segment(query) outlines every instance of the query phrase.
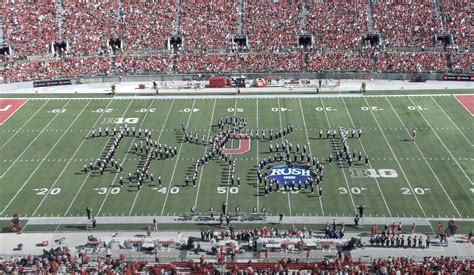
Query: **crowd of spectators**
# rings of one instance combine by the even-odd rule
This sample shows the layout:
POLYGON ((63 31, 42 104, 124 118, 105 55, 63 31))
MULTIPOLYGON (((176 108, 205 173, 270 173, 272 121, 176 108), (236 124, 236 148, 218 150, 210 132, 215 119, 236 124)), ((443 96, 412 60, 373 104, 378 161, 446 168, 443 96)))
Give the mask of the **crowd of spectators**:
POLYGON ((372 3, 372 9, 376 31, 382 34, 383 40, 383 44, 387 46, 418 46, 431 44, 433 34, 437 33, 440 27, 436 13, 433 1, 424 0, 422 1, 389 1, 377 0, 372 3))
POLYGON ((174 23, 176 19, 177 9, 176 0, 166 1, 152 1, 132 0, 122 1, 122 8, 120 14, 121 18, 120 23, 120 35, 124 38, 126 47, 132 49, 161 48, 165 48, 168 37, 175 33, 174 23))
POLYGON ((450 59, 452 64, 452 68, 454 72, 463 73, 467 73, 472 71, 471 69, 474 63, 474 53, 472 52, 463 52, 459 53, 455 51, 450 51, 450 59))
POLYGON ((168 73, 172 71, 173 63, 171 55, 165 53, 161 54, 145 55, 127 55, 120 53, 115 56, 114 66, 114 71, 118 73, 149 73, 151 72, 168 73))
POLYGON ((377 54, 375 66, 378 71, 391 72, 440 72, 447 71, 448 68, 446 59, 444 53, 436 52, 406 52, 388 51, 384 51, 377 54))
POLYGON ((437 16, 434 1, 373 1, 371 6, 375 25, 375 31, 381 33, 383 46, 364 47, 361 40, 368 32, 367 4, 326 1, 243 1, 242 10, 238 1, 211 0, 205 1, 186 0, 158 1, 131 0, 123 2, 91 0, 86 1, 64 0, 59 2, 43 1, 34 3, 22 1, 7 0, 0 3, 0 13, 3 18, 4 41, 11 46, 12 57, 0 56, 5 68, 0 75, 12 81, 54 77, 109 73, 135 73, 268 72, 340 71, 433 72, 447 71, 449 66, 455 72, 470 72, 473 61, 472 54, 468 49, 471 45, 470 5, 468 1, 444 0, 439 1, 441 16, 437 16), (432 35, 441 32, 441 27, 453 35, 454 43, 440 52, 430 50, 432 35), (183 41, 177 48, 179 52, 175 56, 171 50, 162 51, 167 45, 167 39, 174 34, 182 35, 183 41), (67 48, 59 60, 48 53, 52 43, 67 41, 67 48), (247 38, 242 51, 237 52, 232 36, 240 33, 247 38), (306 48, 298 44, 300 34, 312 34, 313 44, 306 48), (109 42, 110 38, 123 42, 121 51, 112 51, 109 42), (410 48, 392 49, 393 46, 421 46, 422 50, 410 48))
POLYGON ((228 48, 232 43, 232 35, 237 34, 238 24, 238 14, 237 9, 238 1, 214 0, 206 1, 182 0, 179 13, 180 23, 180 34, 184 37, 185 45, 185 50, 200 49, 198 50, 213 48, 221 49, 228 48))
POLYGON ((360 43, 362 37, 366 35, 368 31, 367 24, 367 4, 360 2, 330 1, 308 1, 305 5, 308 11, 306 26, 306 32, 315 35, 315 47, 318 49, 324 48, 329 49, 346 49, 352 47, 357 47, 360 43))
MULTIPOLYGON (((67 0, 62 0, 63 9, 62 13, 63 21, 63 25, 57 41, 63 39, 69 42, 69 51, 73 53, 81 53, 100 54, 108 51, 108 43, 110 38, 118 36, 117 13, 118 1, 109 1, 91 0, 87 1, 67 0)), ((31 10, 31 3, 28 4, 31 10)))
POLYGON ((244 10, 242 18, 243 24, 243 35, 246 35, 250 41, 249 46, 252 49, 263 49, 266 51, 274 51, 282 49, 293 49, 298 47, 299 30, 301 29, 299 16, 301 6, 298 2, 288 1, 262 1, 244 0, 244 10))
POLYGON ((301 72, 306 70, 305 60, 303 52, 284 52, 262 51, 256 51, 248 53, 242 55, 241 64, 241 71, 260 72, 301 72))
POLYGON ((10 43, 17 55, 27 55, 48 54, 50 44, 55 40, 56 27, 55 20, 57 10, 53 1, 42 1, 37 3, 33 9, 31 1, 20 1, 4 0, 0 6, 1 10, 0 16, 3 16, 3 26, 4 40, 10 43))
POLYGON ((110 72, 110 62, 109 57, 98 57, 92 56, 90 57, 75 57, 59 58, 40 60, 37 61, 27 60, 11 62, 7 62, 5 66, 4 76, 11 81, 19 81, 30 80, 40 78, 53 78, 72 77, 86 75, 91 75, 106 74, 110 72))
POLYGON ((187 54, 179 54, 177 57, 176 72, 181 73, 197 73, 220 72, 232 72, 237 71, 238 65, 238 56, 234 54, 208 53, 197 54, 189 53, 187 54))
POLYGON ((324 259, 319 262, 303 262, 298 259, 284 258, 271 262, 254 262, 250 261, 241 263, 220 261, 213 263, 206 261, 203 257, 198 261, 162 263, 153 263, 145 261, 127 261, 122 254, 117 259, 100 257, 93 259, 88 255, 82 253, 76 256, 66 253, 55 256, 49 256, 43 255, 39 257, 28 256, 24 257, 13 257, 8 259, 0 260, 0 273, 16 274, 33 273, 39 274, 68 273, 88 274, 92 273, 113 274, 135 274, 139 273, 156 274, 184 272, 198 274, 205 274, 214 273, 216 269, 225 270, 233 274, 254 274, 286 272, 310 271, 317 275, 322 272, 355 274, 360 273, 394 274, 398 273, 405 274, 431 274, 435 272, 439 274, 472 274, 474 270, 474 262, 447 257, 426 257, 422 262, 408 257, 398 257, 376 258, 370 263, 363 262, 359 259, 355 260, 346 255, 343 259, 324 259))
POLYGON ((444 27, 446 31, 454 35, 455 44, 460 47, 465 48, 472 47, 472 26, 471 22, 470 17, 472 13, 472 2, 468 1, 450 0, 440 0, 440 8, 444 21, 444 27))
POLYGON ((310 54, 309 59, 309 67, 311 71, 369 71, 372 67, 372 62, 371 58, 370 53, 366 52, 337 51, 315 51, 310 54))

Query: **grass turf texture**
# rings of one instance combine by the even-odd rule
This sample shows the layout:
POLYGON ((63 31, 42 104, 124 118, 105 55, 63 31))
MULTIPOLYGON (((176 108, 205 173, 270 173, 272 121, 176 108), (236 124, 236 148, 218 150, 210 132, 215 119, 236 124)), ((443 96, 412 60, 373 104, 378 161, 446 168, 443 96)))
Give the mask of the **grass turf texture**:
MULTIPOLYGON (((58 100, 30 100, 0 127, 0 215, 5 218, 17 213, 24 217, 65 216, 84 216, 86 206, 92 208, 95 216, 168 216, 188 212, 193 205, 202 213, 212 207, 219 211, 222 203, 227 202, 231 211, 239 204, 243 212, 250 212, 253 207, 265 207, 271 216, 281 212, 291 216, 354 216, 358 204, 366 205, 365 215, 382 217, 471 218, 473 201, 474 147, 474 118, 451 96, 393 97, 289 99, 207 99, 183 100, 165 99, 147 100, 138 98, 131 100, 106 99, 58 100), (196 159, 202 156, 206 149, 203 145, 181 143, 181 122, 200 135, 214 135, 217 131, 216 123, 219 117, 234 114, 248 118, 248 128, 279 128, 291 123, 295 130, 284 138, 294 144, 310 144, 310 152, 324 160, 334 150, 330 139, 318 139, 319 128, 355 127, 363 130, 362 139, 349 139, 350 150, 365 151, 370 157, 370 165, 355 163, 351 168, 337 163, 325 164, 324 192, 321 198, 307 191, 296 193, 276 192, 263 197, 262 185, 257 185, 256 166, 259 159, 268 155, 269 142, 252 140, 250 152, 236 156, 236 175, 241 178, 241 186, 228 187, 228 165, 220 161, 210 161, 199 173, 198 187, 184 186, 184 178, 196 159), (82 173, 82 167, 101 156, 109 138, 85 139, 91 129, 103 127, 108 118, 138 118, 138 123, 129 125, 153 130, 152 138, 161 143, 178 147, 177 158, 150 162, 150 172, 162 178, 162 186, 148 183, 139 191, 127 182, 122 188, 118 183, 119 174, 108 171, 102 177, 96 173, 82 173), (394 169, 398 175, 393 178, 353 177, 353 169, 394 169), (410 140, 409 130, 417 128, 416 143, 410 140)), ((140 157, 131 148, 140 138, 125 137, 114 157, 124 161, 124 176, 136 170, 140 157)))

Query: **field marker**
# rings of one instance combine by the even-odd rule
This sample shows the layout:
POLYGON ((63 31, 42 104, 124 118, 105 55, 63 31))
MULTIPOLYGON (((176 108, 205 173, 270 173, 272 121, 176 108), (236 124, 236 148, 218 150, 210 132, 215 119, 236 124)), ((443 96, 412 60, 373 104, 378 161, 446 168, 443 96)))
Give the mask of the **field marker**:
MULTIPOLYGON (((471 146, 472 147, 474 147, 474 145, 464 134, 459 128, 457 125, 450 117, 445 111, 439 103, 432 97, 431 98, 441 110, 446 116, 455 127, 461 134, 471 146)), ((453 127, 452 129, 454 129, 453 127)))
MULTIPOLYGON (((312 157, 313 155, 311 147, 311 144, 309 139, 308 130, 307 132, 305 117, 302 105, 301 99, 299 99, 299 102, 302 118, 305 131, 306 137, 308 144, 309 153, 310 153, 312 157)), ((321 209, 323 217, 324 215, 324 208, 322 203, 322 199, 320 196, 319 198, 321 209)))
MULTIPOLYGON (((324 112, 329 128, 332 128, 329 120, 328 117, 322 98, 320 99, 323 107, 324 112)), ((357 213, 357 211, 354 200, 353 199, 352 192, 348 192, 353 206, 354 213, 357 213)), ((350 190, 349 184, 347 178, 344 168, 342 168, 343 175, 347 188, 347 190, 350 190)), ((340 160, 338 161, 341 166, 342 162, 342 161, 340 160)), ((330 138, 334 141, 336 140, 334 138, 330 138)))
MULTIPOLYGON (((89 172, 82 182, 81 185, 75 195, 73 199, 66 210, 64 216, 66 216, 69 212, 75 202, 85 183, 88 179, 91 174, 89 172)), ((132 99, 129 104, 125 110, 122 116, 126 114, 127 111, 131 105, 133 101, 132 99)), ((98 123, 105 112, 102 112, 95 123, 95 125, 98 123)), ((99 155, 103 153, 102 152, 106 147, 108 143, 109 142, 106 142, 99 155)), ((56 228, 55 231, 55 232, 58 230, 61 225, 61 221, 56 228)), ((106 108, 112 103, 112 100, 109 100, 108 105, 107 103, 106 108)), ((95 160, 94 159, 90 159, 91 162, 95 160)))
POLYGON ((27 124, 37 115, 50 100, 47 100, 35 113, 31 116, 30 117, 14 134, 10 136, 10 137, 0 148, 0 150, 4 148, 19 132, 23 130, 23 129, 26 125, 27 124))
MULTIPOLYGON (((183 141, 180 145, 173 170, 169 185, 167 189, 166 188, 166 193, 165 200, 163 204, 163 207, 161 212, 161 216, 163 215, 167 201, 169 194, 169 192, 171 188, 172 182, 174 178, 176 170, 179 160, 179 158, 183 144, 185 143, 183 141)), ((195 112, 189 112, 188 121, 187 119, 186 128, 187 128, 191 119, 192 115, 195 112)), ((192 104, 191 109, 193 109, 196 101, 196 99, 194 99, 192 104)))
MULTIPOLYGON (((116 181, 118 176, 120 175, 120 173, 116 173, 113 179, 113 180, 109 186, 104 198, 97 212, 98 215, 101 211, 112 189, 112 187, 116 181)), ((131 143, 130 143, 129 147, 126 151, 126 153, 121 163, 122 165, 127 157, 127 156, 131 150, 132 147, 137 137, 135 136, 134 136, 131 143)), ((145 120, 147 116, 150 112, 149 111, 145 112, 144 116, 139 125, 139 128, 142 127, 145 120)), ((149 110, 153 103, 154 103, 155 99, 153 99, 147 109, 147 110, 149 110)))
MULTIPOLYGON (((464 170, 460 165, 446 146, 445 144, 439 136, 436 131, 433 130, 433 131, 438 139, 446 150, 451 156, 454 160, 458 166, 470 183, 472 185, 474 185, 473 181, 471 180, 464 170)), ((426 120, 424 116, 420 110, 417 110, 418 112, 431 129, 433 129, 430 123, 426 120)), ((412 101, 411 97, 408 97, 410 101, 414 104, 413 99, 412 101)))
MULTIPOLYGON (((160 141, 164 128, 167 122, 172 109, 175 101, 173 100, 171 104, 167 114, 164 121, 159 135, 157 141, 158 142, 160 141)), ((138 190, 135 197, 129 212, 129 214, 130 216, 132 212, 138 197, 141 190, 138 190)), ((142 120, 145 120, 146 116, 146 114, 145 113, 145 118, 142 120)))
MULTIPOLYGON (((277 98, 278 107, 278 111, 280 124, 280 129, 283 129, 282 121, 281 116, 281 107, 279 98, 277 98)), ((287 192, 288 201, 289 211, 289 215, 292 216, 291 202, 290 197, 290 192, 287 192)), ((284 138, 282 134, 281 140, 284 142, 284 138)))
MULTIPOLYGON (((226 194, 226 203, 227 207, 229 207, 228 203, 230 190, 230 184, 231 174, 231 170, 230 168, 233 166, 229 165, 229 174, 227 181, 226 194)), ((236 96, 235 100, 234 111, 234 116, 236 115, 237 109, 237 103, 238 99, 236 96)), ((234 138, 233 140, 232 138, 232 146, 233 144, 234 138)))
POLYGON ((385 134, 381 129, 381 127, 377 119, 373 113, 372 109, 366 98, 367 97, 363 97, 366 104, 369 108, 369 110, 376 123, 381 131, 382 135, 383 136, 399 167, 403 175, 405 180, 407 183, 419 206, 425 217, 426 217, 426 214, 411 185, 399 161, 385 134))
MULTIPOLYGON (((215 98, 214 101, 213 108, 212 112, 207 136, 206 141, 208 141, 211 133, 212 127, 216 104, 217 100, 215 98)), ((195 209, 196 208, 199 194, 201 182, 204 166, 205 165, 202 165, 200 171, 201 169, 200 174, 199 176, 197 189, 196 196, 194 204, 195 209)), ((206 153, 208 148, 208 144, 207 143, 204 150, 204 154, 206 153)), ((193 160, 194 162, 194 157, 193 160)))
MULTIPOLYGON (((259 191, 260 185, 258 180, 257 178, 256 185, 256 194, 257 206, 257 210, 260 209, 260 204, 259 206, 260 201, 259 197, 259 191)), ((257 97, 256 102, 256 128, 259 129, 259 101, 257 97)), ((257 166, 259 162, 259 141, 260 140, 256 139, 256 147, 257 151, 256 156, 257 166)))
MULTIPOLYGON (((6 212, 5 211, 16 198, 26 185, 31 179, 36 172, 41 166, 45 160, 45 159, 53 150, 66 134, 66 130, 57 140, 53 146, 52 146, 44 157, 42 161, 37 165, 34 171, 33 171, 25 182, 16 193, 5 207, 2 213, 6 212)), ((69 128, 71 127, 80 116, 89 104, 90 103, 89 101, 78 114, 68 127, 69 128)), ((70 101, 70 100, 62 107, 64 108, 70 101)), ((55 116, 54 118, 50 122, 54 120, 55 116)), ((59 113, 55 114, 58 115, 59 113)))
MULTIPOLYGON (((21 157, 31 146, 42 134, 47 127, 53 122, 60 113, 58 111, 53 117, 45 126, 42 130, 30 143, 22 152, 16 159, 6 170, 0 177, 1 178, 3 178, 5 175, 11 168, 15 164, 17 160, 21 158, 21 157)), ((63 108, 69 104, 70 100, 69 99, 66 103, 62 108, 63 108)))
MULTIPOLYGON (((381 188, 378 180, 377 177, 374 177, 374 179, 378 188, 380 193, 388 212, 389 216, 392 216, 391 212, 384 195, 381 188)), ((349 118, 353 127, 355 128, 355 124, 351 115, 348 108, 344 98, 342 97, 341 96, 342 101, 349 116, 349 118)), ((367 154, 367 153, 361 139, 359 137, 358 139, 360 144, 363 151, 366 156, 367 154)), ((370 161, 369 164, 368 162, 370 168, 373 169, 373 168, 370 161)), ((362 188, 360 189, 364 190, 367 188, 362 188)))
MULTIPOLYGON (((33 215, 37 212, 50 193, 50 192, 55 186, 64 172, 71 162, 73 158, 77 153, 81 147, 82 145, 86 140, 87 139, 82 139, 81 143, 79 144, 73 154, 69 159, 69 160, 64 167, 51 186, 48 190, 48 191, 39 204, 33 213, 33 215)), ((89 105, 91 101, 89 101, 81 112, 89 105)), ((75 121, 75 119, 70 125, 68 129, 70 128, 75 121)), ((99 120, 98 118, 97 121, 92 125, 95 126, 99 120)), ((63 135, 69 131, 65 130, 63 135)), ((66 161, 66 159, 63 160, 66 161)))

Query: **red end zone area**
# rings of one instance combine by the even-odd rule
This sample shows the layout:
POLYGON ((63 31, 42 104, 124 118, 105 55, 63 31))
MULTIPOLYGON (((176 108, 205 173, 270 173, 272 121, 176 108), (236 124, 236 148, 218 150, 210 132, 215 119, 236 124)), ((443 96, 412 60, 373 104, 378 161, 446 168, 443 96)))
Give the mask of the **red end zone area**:
POLYGON ((22 105, 28 101, 28 99, 0 99, 0 126, 17 111, 22 105))
POLYGON ((455 97, 466 110, 473 116, 474 116, 474 95, 455 95, 455 97))

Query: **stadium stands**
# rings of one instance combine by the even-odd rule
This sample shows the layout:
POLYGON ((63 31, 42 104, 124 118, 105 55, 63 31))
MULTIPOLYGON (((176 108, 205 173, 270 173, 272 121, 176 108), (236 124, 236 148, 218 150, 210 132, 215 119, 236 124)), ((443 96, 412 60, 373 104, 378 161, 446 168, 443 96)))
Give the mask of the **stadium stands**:
POLYGON ((372 3, 372 7, 375 23, 375 30, 383 35, 383 44, 387 46, 416 46, 429 45, 432 39, 432 35, 438 31, 440 26, 436 16, 434 5, 432 1, 385 1, 377 0, 372 3))
POLYGON ((232 35, 237 33, 238 26, 237 19, 237 7, 238 1, 213 0, 209 2, 205 1, 185 0, 181 2, 181 7, 179 15, 180 21, 180 34, 184 36, 185 44, 185 50, 189 51, 194 49, 200 51, 211 48, 222 49, 228 48, 232 45, 231 41, 232 35))
POLYGON ((470 6, 468 1, 449 0, 408 2, 404 1, 379 1, 348 3, 328 1, 225 1, 221 0, 197 1, 190 0, 176 1, 141 1, 137 0, 119 1, 75 1, 71 0, 30 2, 8 0, 0 2, 0 13, 3 19, 4 42, 10 46, 11 57, 2 56, 0 60, 0 77, 13 81, 72 76, 105 74, 259 72, 345 71, 400 72, 470 72, 473 61, 470 39, 470 6), (52 44, 63 41, 68 43, 65 55, 58 56, 51 53, 52 44), (434 34, 449 35, 452 43, 443 47, 434 42, 434 34), (177 53, 168 47, 168 38, 174 35, 181 37, 177 53), (246 39, 239 53, 232 39, 235 34, 246 39), (111 38, 122 42, 120 51, 112 50, 109 44, 111 38), (369 46, 364 39, 372 32, 381 36, 369 46), (300 35, 310 35, 312 43, 304 46, 299 44, 300 35))
POLYGON ((411 258, 401 257, 376 258, 370 263, 348 258, 331 260, 325 259, 320 262, 302 262, 297 259, 283 258, 276 262, 233 262, 213 263, 202 260, 198 262, 191 260, 187 262, 174 262, 163 264, 144 261, 127 261, 123 255, 118 258, 112 258, 98 257, 94 259, 82 252, 76 257, 67 252, 63 252, 58 255, 49 255, 21 257, 14 257, 4 260, 0 260, 0 272, 9 274, 16 273, 22 274, 27 273, 69 273, 76 272, 80 274, 104 272, 106 274, 113 274, 117 272, 127 274, 136 274, 140 272, 150 274, 162 274, 159 272, 173 272, 173 274, 186 272, 194 274, 207 274, 217 269, 235 273, 240 271, 246 274, 269 272, 290 272, 309 271, 319 274, 324 271, 329 272, 375 273, 388 274, 399 272, 403 273, 417 273, 424 274, 434 272, 439 274, 450 273, 468 274, 473 272, 473 261, 462 261, 446 257, 427 257, 423 262, 418 262, 411 258))
POLYGON ((315 35, 315 40, 316 48, 339 49, 355 48, 360 44, 361 38, 368 33, 367 20, 367 6, 361 2, 357 3, 347 2, 342 2, 310 1, 305 5, 308 9, 308 20, 306 26, 306 32, 315 35))
POLYGON ((130 49, 166 48, 167 41, 168 37, 172 35, 176 31, 173 24, 176 19, 177 8, 176 1, 148 1, 131 0, 127 1, 123 1, 121 14, 120 29, 120 36, 124 38, 125 46, 130 49))

